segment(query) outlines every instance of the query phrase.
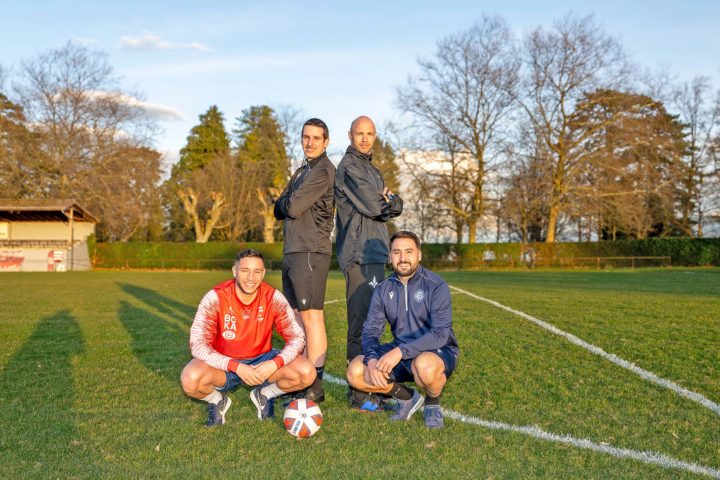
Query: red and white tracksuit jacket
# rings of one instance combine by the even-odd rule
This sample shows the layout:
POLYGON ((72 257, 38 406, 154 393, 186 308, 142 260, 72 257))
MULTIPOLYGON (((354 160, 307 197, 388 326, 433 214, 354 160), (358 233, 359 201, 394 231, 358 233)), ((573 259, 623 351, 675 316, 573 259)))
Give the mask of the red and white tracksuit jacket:
POLYGON ((234 279, 218 284, 203 297, 190 330, 190 347, 192 356, 218 369, 236 372, 240 360, 251 358, 270 351, 273 325, 286 343, 274 360, 279 368, 293 361, 305 348, 305 332, 295 318, 293 310, 283 295, 265 282, 261 283, 254 301, 248 305, 243 304, 236 295, 234 279))

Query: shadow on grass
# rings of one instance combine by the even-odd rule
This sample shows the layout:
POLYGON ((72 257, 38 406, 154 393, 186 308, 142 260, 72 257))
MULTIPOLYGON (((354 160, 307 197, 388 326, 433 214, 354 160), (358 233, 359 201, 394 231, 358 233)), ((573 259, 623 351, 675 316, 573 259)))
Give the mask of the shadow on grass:
POLYGON ((186 330, 145 309, 139 308, 125 301, 121 301, 118 310, 120 320, 132 338, 132 349, 135 356, 146 368, 160 375, 173 383, 179 382, 179 375, 181 370, 190 357, 188 344, 189 334, 186 330))
POLYGON ((124 291, 151 307, 155 308, 162 313, 177 319, 187 325, 191 325, 196 311, 196 307, 187 305, 165 296, 153 290, 138 286, 126 283, 118 282, 118 286, 124 291))
MULTIPOLYGON (((0 457, 5 473, 16 469, 19 476, 39 477, 49 475, 59 478, 96 475, 98 471, 88 457, 83 463, 83 471, 79 472, 72 467, 78 465, 72 458, 88 455, 84 452, 87 447, 77 426, 77 414, 75 408, 75 379, 73 375, 72 359, 84 351, 85 343, 80 327, 68 310, 61 310, 37 323, 35 329, 26 342, 11 359, 0 376, 0 423, 2 427, 2 439, 0 443, 0 457)), ((11 478, 17 476, 10 474, 4 478, 11 478)))

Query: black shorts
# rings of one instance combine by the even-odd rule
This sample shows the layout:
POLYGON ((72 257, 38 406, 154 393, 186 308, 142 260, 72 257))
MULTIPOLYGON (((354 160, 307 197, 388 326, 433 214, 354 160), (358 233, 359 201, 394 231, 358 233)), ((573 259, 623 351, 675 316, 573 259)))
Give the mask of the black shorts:
POLYGON ((285 254, 283 261, 282 276, 283 293, 292 308, 300 311, 313 310, 323 310, 324 306, 325 291, 330 264, 331 256, 324 254, 303 252, 285 254))
MULTIPOLYGON (((414 358, 410 359, 404 359, 399 362, 392 371, 388 380, 395 382, 403 382, 414 381, 414 375, 411 366, 414 358)), ((457 365, 457 355, 454 351, 447 347, 429 351, 441 358, 445 366, 445 375, 449 379, 457 365)), ((381 356, 398 346, 398 344, 393 342, 386 344, 382 344, 378 349, 379 356, 381 356)))

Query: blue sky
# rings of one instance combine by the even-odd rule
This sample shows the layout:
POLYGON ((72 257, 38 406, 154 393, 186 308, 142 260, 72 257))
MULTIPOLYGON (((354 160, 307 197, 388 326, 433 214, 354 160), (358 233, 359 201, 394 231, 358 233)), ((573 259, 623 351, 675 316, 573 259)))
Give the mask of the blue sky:
POLYGON ((158 114, 162 131, 155 144, 173 162, 198 116, 214 103, 224 112, 229 130, 243 109, 256 104, 290 104, 327 121, 331 134, 330 153, 339 153, 346 147, 348 123, 359 114, 370 114, 379 126, 398 117, 394 103, 395 91, 416 69, 416 58, 433 54, 437 40, 467 28, 484 15, 502 15, 518 36, 540 25, 548 26, 556 19, 571 11, 579 15, 594 14, 597 22, 622 42, 636 63, 652 68, 665 66, 682 81, 703 74, 720 79, 720 2, 714 1, 534 1, 365 1, 360 3, 340 2, 241 1, 109 2, 87 1, 41 2, 0 2, 0 62, 5 68, 16 69, 21 60, 73 40, 105 52, 125 88, 141 91, 158 114))

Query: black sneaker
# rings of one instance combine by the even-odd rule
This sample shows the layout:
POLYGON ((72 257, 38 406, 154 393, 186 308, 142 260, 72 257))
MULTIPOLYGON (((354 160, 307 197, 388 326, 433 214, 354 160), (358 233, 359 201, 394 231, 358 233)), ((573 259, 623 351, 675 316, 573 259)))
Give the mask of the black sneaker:
POLYGON ((274 418, 274 399, 269 399, 262 395, 261 391, 261 387, 257 387, 250 391, 250 398, 253 403, 257 409, 258 419, 262 420, 274 418))
POLYGON ((225 415, 232 403, 230 398, 223 393, 222 398, 218 404, 208 403, 208 418, 206 426, 211 427, 222 425, 225 423, 225 415))
POLYGON ((376 394, 362 391, 354 389, 350 389, 348 393, 348 398, 350 402, 350 406, 355 409, 365 412, 374 412, 380 409, 380 400, 376 394))
POLYGON ((315 402, 317 404, 325 401, 324 392, 324 388, 317 392, 308 388, 307 389, 301 390, 290 395, 284 403, 283 401, 283 406, 287 407, 293 401, 299 399, 304 399, 315 402))

